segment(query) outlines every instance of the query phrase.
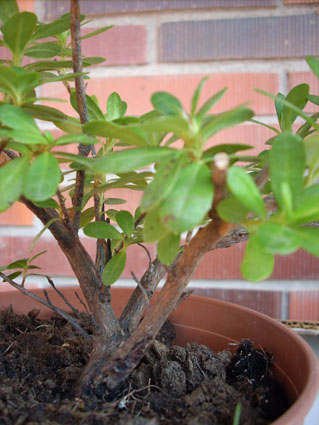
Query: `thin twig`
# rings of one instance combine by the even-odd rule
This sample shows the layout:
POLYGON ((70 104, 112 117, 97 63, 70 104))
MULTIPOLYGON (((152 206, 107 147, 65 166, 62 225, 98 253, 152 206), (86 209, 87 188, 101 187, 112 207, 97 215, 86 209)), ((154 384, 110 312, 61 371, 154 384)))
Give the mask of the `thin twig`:
POLYGON ((54 290, 60 296, 64 302, 72 311, 76 316, 79 316, 80 314, 79 310, 76 309, 66 298, 63 294, 55 285, 52 279, 48 276, 46 276, 47 280, 50 285, 54 290))
POLYGON ((137 284, 141 291, 148 305, 150 305, 150 297, 148 293, 144 287, 143 286, 141 282, 134 273, 135 272, 131 271, 131 274, 134 280, 137 284))
POLYGON ((53 305, 50 299, 46 290, 43 290, 44 294, 46 298, 48 307, 66 320, 75 328, 76 328, 83 337, 88 340, 92 340, 89 334, 80 326, 76 319, 75 319, 70 315, 57 307, 53 305))
POLYGON ((143 244, 139 243, 137 243, 137 245, 144 249, 147 254, 149 261, 149 267, 151 267, 152 261, 151 255, 148 249, 143 244))
POLYGON ((87 315, 90 315, 90 313, 87 307, 87 306, 83 301, 77 292, 75 292, 75 295, 79 301, 82 306, 83 306, 85 311, 87 315))
POLYGON ((57 191, 57 195, 62 212, 64 221, 68 228, 72 228, 71 225, 71 223, 70 216, 65 204, 65 199, 62 195, 59 189, 57 191))
POLYGON ((39 297, 30 291, 18 284, 1 272, 0 273, 0 277, 5 281, 18 290, 24 294, 35 300, 58 314, 70 323, 80 332, 82 336, 89 340, 92 338, 85 332, 74 318, 62 310, 55 306, 50 301, 45 301, 43 298, 39 297))

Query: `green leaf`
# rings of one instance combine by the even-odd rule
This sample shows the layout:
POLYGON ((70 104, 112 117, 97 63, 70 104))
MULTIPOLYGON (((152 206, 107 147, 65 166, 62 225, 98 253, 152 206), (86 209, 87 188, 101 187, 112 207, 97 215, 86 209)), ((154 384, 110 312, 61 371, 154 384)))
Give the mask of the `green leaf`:
POLYGON ((42 59, 46 58, 50 58, 59 55, 61 52, 61 48, 59 44, 55 42, 47 42, 45 43, 39 43, 34 45, 30 47, 25 50, 24 55, 29 57, 42 59))
POLYGON ((306 60, 309 66, 319 80, 319 59, 312 56, 306 56, 306 60))
POLYGON ((128 237, 130 237, 134 231, 134 219, 131 213, 130 212, 125 210, 120 210, 116 215, 116 221, 119 226, 124 232, 128 237))
POLYGON ((115 227, 110 224, 106 222, 94 222, 86 225, 83 230, 85 234, 87 236, 99 239, 106 239, 123 240, 123 236, 115 227))
POLYGON ((217 210, 218 214, 224 221, 232 223, 240 223, 244 221, 247 217, 249 210, 237 199, 233 197, 229 197, 231 198, 226 198, 220 202, 217 206, 217 210))
POLYGON ((222 144, 214 146, 208 149, 203 152, 202 159, 207 160, 212 160, 216 153, 224 152, 230 155, 237 152, 245 150, 252 149, 253 147, 254 146, 243 144, 239 144, 235 143, 237 144, 222 144))
POLYGON ((290 254, 296 251, 301 245, 301 238, 297 232, 292 228, 280 223, 272 222, 266 222, 258 227, 256 234, 257 240, 264 250, 270 253, 277 254, 285 255, 290 254))
POLYGON ((166 133, 173 133, 186 142, 192 135, 188 121, 184 117, 177 115, 170 115, 168 116, 161 116, 157 118, 149 119, 144 121, 140 124, 135 126, 136 131, 140 129, 149 131, 154 133, 158 133, 163 135, 166 133))
POLYGON ((25 259, 20 259, 13 262, 8 265, 7 268, 9 270, 21 268, 21 269, 25 269, 27 265, 28 258, 23 258, 25 259))
POLYGON ((275 137, 269 155, 269 166, 272 189, 280 207, 285 210, 285 204, 282 192, 282 183, 287 183, 290 188, 293 200, 297 193, 302 190, 305 165, 305 155, 302 140, 299 136, 289 133, 284 133, 275 137))
POLYGON ((242 168, 236 166, 232 166, 228 171, 227 178, 227 185, 229 189, 236 198, 247 208, 254 213, 258 217, 263 219, 266 215, 266 209, 260 193, 254 181, 250 175, 245 172, 242 168))
POLYGON ((29 157, 23 156, 10 161, 0 168, 0 211, 3 211, 9 208, 21 195, 26 173, 28 169, 29 163, 29 157))
POLYGON ((306 165, 309 167, 314 168, 319 166, 319 135, 317 134, 312 136, 311 136, 304 140, 304 144, 306 157, 306 165))
POLYGON ((79 143, 89 145, 91 145, 100 142, 95 138, 86 134, 69 134, 67 135, 61 136, 61 137, 55 140, 55 145, 59 146, 64 145, 66 145, 74 143, 79 143))
POLYGON ((110 205, 114 205, 123 204, 127 202, 126 200, 118 198, 107 198, 102 201, 106 204, 110 205))
POLYGON ((51 197, 56 193, 61 176, 58 161, 50 152, 45 152, 36 157, 26 174, 23 192, 27 199, 38 201, 44 201, 51 197))
POLYGON ((0 0, 0 20, 1 20, 3 24, 5 24, 9 18, 18 13, 19 13, 19 9, 16 0, 0 0))
POLYGON ((146 188, 140 205, 143 210, 148 210, 158 205, 170 192, 173 188, 181 170, 182 165, 181 156, 179 155, 164 157, 160 162, 157 168, 156 173, 151 183, 146 188))
POLYGON ((0 107, 0 120, 7 126, 13 129, 11 132, 12 137, 17 141, 29 144, 47 144, 47 141, 38 128, 33 118, 29 115, 22 109, 13 105, 7 104, 2 104, 0 107))
POLYGON ((275 107, 278 120, 279 124, 281 123, 281 119, 283 108, 284 106, 282 102, 279 102, 279 99, 285 99, 285 96, 281 93, 279 92, 276 97, 275 102, 275 107))
POLYGON ((106 26, 93 31, 82 36, 81 37, 82 40, 87 39, 102 33, 114 27, 114 25, 108 25, 110 26, 106 26))
POLYGON ((244 278, 250 281, 256 282, 268 278, 271 274, 273 270, 274 266, 274 255, 265 251, 255 235, 252 235, 249 240, 246 247, 245 255, 243 261, 241 265, 241 272, 244 278))
POLYGON ((126 251, 122 251, 117 254, 111 258, 111 259, 106 265, 103 272, 102 279, 105 286, 110 286, 117 281, 120 277, 125 267, 126 261, 126 251))
POLYGON ((145 146, 147 142, 133 130, 135 129, 129 126, 124 126, 118 125, 112 122, 93 120, 83 126, 84 131, 92 135, 104 137, 111 139, 118 139, 130 145, 145 146))
POLYGON ((206 214, 211 209, 213 198, 213 186, 210 171, 206 165, 199 162, 195 162, 183 168, 180 173, 175 185, 168 196, 159 207, 159 213, 165 226, 174 233, 180 233, 184 231, 190 230, 199 225, 206 214))
POLYGON ((175 259, 177 255, 179 248, 180 236, 179 234, 167 233, 165 236, 160 239, 157 245, 157 254, 159 259, 163 264, 170 265, 175 259))
POLYGON ((35 40, 36 40, 53 36, 60 34, 70 29, 70 15, 69 13, 62 16, 57 20, 49 23, 47 24, 41 23, 38 27, 34 33, 33 38, 35 40))
POLYGON ((205 141, 218 132, 224 129, 237 125, 246 121, 252 118, 254 114, 253 111, 242 106, 211 117, 201 129, 199 134, 201 139, 205 141))
POLYGON ((147 242, 154 242, 162 238, 165 233, 167 233, 167 229, 164 226, 160 217, 158 209, 154 209, 147 213, 145 218, 143 232, 143 237, 146 243, 147 242))
POLYGON ((298 235, 300 236, 301 240, 301 247, 305 250, 312 254, 312 255, 319 256, 319 228, 313 228, 303 227, 295 230, 298 235))
POLYGON ((160 92, 155 92, 151 97, 151 102, 154 107, 160 114, 165 115, 176 115, 181 114, 182 110, 183 110, 181 102, 174 96, 171 94, 167 92, 159 91, 160 92))
POLYGON ((127 107, 126 103, 122 101, 118 93, 114 92, 108 97, 107 102, 107 117, 109 121, 112 121, 117 119, 123 117, 126 111, 126 107, 127 107))
POLYGON ((206 77, 202 78, 195 91, 192 97, 191 106, 191 116, 193 117, 195 114, 197 107, 200 95, 202 91, 203 87, 205 83, 208 79, 207 75, 206 77))
POLYGON ((19 94, 18 87, 19 83, 18 81, 18 77, 14 69, 4 65, 0 65, 0 91, 11 95, 16 98, 18 98, 19 94))
POLYGON ((148 165, 161 160, 161 159, 170 155, 175 155, 176 150, 168 148, 154 147, 139 147, 110 153, 110 154, 103 158, 98 158, 92 162, 91 168, 96 172, 101 173, 125 173, 148 165))
POLYGON ((212 96, 203 104, 196 116, 199 121, 201 121, 215 104, 223 97, 227 90, 226 86, 225 88, 224 88, 212 96))
POLYGON ((4 40, 14 55, 21 55, 31 39, 32 35, 37 23, 37 16, 30 12, 21 12, 10 17, 7 21, 2 27, 2 31, 4 40))
MULTIPOLYGON (((100 120, 105 121, 105 118, 103 113, 100 109, 96 102, 93 100, 92 96, 86 95, 86 100, 89 118, 91 120, 100 120)), ((74 109, 78 112, 78 110, 76 94, 75 90, 72 90, 70 98, 71 103, 74 109)))
POLYGON ((89 224, 95 216, 95 211, 94 207, 91 207, 81 212, 80 221, 80 228, 81 228, 89 224))
MULTIPOLYGON (((309 84, 300 84, 295 87, 290 91, 286 97, 286 101, 294 105, 302 110, 308 102, 307 96, 309 95, 309 84)), ((293 123, 299 114, 293 111, 288 106, 284 105, 283 106, 281 114, 280 124, 282 131, 291 131, 292 127, 292 123, 293 123)), ((279 100, 277 97, 277 102, 279 100)))
POLYGON ((295 200, 294 211, 291 220, 294 224, 304 224, 308 223, 312 221, 319 220, 319 183, 314 185, 306 188, 296 194, 295 200))
POLYGON ((62 120, 66 119, 66 115, 64 113, 57 109, 43 105, 35 104, 31 104, 33 105, 28 104, 23 106, 23 110, 25 111, 34 118, 43 120, 48 121, 53 121, 62 120))
POLYGON ((60 207, 58 203, 52 198, 42 201, 38 201, 34 202, 34 204, 42 208, 47 208, 60 209, 60 207))

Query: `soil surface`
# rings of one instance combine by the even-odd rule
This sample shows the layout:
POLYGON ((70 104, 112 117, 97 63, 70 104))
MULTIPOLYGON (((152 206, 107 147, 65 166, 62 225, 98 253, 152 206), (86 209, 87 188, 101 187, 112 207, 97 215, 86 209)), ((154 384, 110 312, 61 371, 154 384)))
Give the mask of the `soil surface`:
MULTIPOLYGON (((233 357, 229 350, 216 353, 206 347, 195 343, 182 347, 173 345, 175 330, 169 322, 164 326, 157 339, 139 366, 132 374, 115 399, 107 399, 101 388, 89 396, 79 399, 74 396, 74 388, 83 367, 87 362, 91 348, 90 343, 76 334, 70 324, 58 317, 47 320, 38 320, 36 311, 30 312, 28 316, 17 316, 10 310, 0 312, 0 425, 74 425, 114 425, 233 425, 236 406, 240 403, 240 424, 251 425, 264 425, 270 423, 287 409, 288 404, 278 383, 273 379, 271 371, 272 356, 268 353, 254 349, 250 341, 242 341, 233 357)), ((91 334, 88 318, 83 316, 82 327, 91 334)))

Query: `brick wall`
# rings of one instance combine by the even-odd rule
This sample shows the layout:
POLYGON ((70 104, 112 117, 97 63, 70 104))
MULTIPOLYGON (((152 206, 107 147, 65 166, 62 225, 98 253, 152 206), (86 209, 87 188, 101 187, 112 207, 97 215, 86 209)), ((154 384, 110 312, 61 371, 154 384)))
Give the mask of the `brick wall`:
MULTIPOLYGON (((157 90, 167 90, 178 96, 185 106, 189 105, 191 93, 204 74, 211 77, 206 85, 207 96, 226 86, 230 89, 215 110, 217 112, 248 101, 259 119, 271 125, 275 123, 274 108, 271 100, 254 92, 255 87, 275 93, 279 90, 285 94, 294 85, 301 82, 309 82, 313 93, 319 93, 319 84, 309 71, 304 59, 307 54, 319 56, 319 1, 309 0, 82 0, 81 4, 82 12, 90 15, 89 30, 115 23, 115 28, 83 43, 83 50, 86 55, 107 57, 105 62, 91 69, 92 80, 88 83, 87 92, 98 96, 103 105, 107 95, 116 90, 128 103, 129 114, 140 114, 150 109, 150 94, 157 90)), ((260 284, 253 284, 243 281, 238 270, 245 246, 235 246, 231 249, 214 251, 207 255, 194 277, 191 285, 197 293, 229 300, 258 310, 277 318, 308 320, 319 320, 319 260, 302 251, 291 256, 278 258, 274 272, 269 280, 260 284)), ((42 226, 22 205, 16 205, 0 216, 0 230, 1 264, 5 264, 18 257, 27 256, 30 243, 42 226)), ((71 270, 50 235, 46 232, 35 247, 35 253, 47 248, 47 255, 39 258, 38 264, 60 284, 75 283, 71 270)), ((245 124, 222 132, 212 142, 238 142, 251 144, 256 152, 261 151, 264 141, 272 134, 266 128, 245 124)), ((68 2, 64 0, 19 0, 22 9, 36 11, 42 21, 48 21, 68 11, 68 2)), ((130 248, 128 264, 120 284, 131 284, 130 271, 141 274, 148 262, 144 252, 141 248, 130 248)), ((67 94, 62 84, 57 83, 43 88, 41 95, 66 98, 67 94)), ((139 193, 130 193, 129 208, 133 209, 139 199, 139 193)), ((83 238, 84 244, 94 253, 93 240, 83 238)), ((68 105, 50 103, 73 115, 68 105)), ((33 278, 33 285, 44 285, 42 278, 33 278)), ((118 196, 117 191, 109 196, 118 196)))

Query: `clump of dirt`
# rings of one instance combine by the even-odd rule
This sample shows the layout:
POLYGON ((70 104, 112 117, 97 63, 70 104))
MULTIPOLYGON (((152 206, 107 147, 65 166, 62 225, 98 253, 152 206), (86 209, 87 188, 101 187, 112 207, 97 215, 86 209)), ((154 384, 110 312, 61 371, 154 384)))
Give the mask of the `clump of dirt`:
MULTIPOLYGON (((116 399, 111 400, 99 391, 81 399, 74 397, 75 385, 90 354, 91 346, 87 340, 76 334, 69 323, 58 317, 53 317, 49 320, 38 320, 36 310, 25 316, 17 316, 10 310, 0 312, 0 425, 114 425, 232 425, 236 407, 240 402, 240 424, 250 425, 267 425, 287 410, 288 403, 278 383, 274 380, 271 370, 272 358, 270 354, 253 348, 251 341, 242 341, 233 357, 229 350, 216 353, 209 348, 195 343, 182 347, 173 344, 175 333, 173 326, 167 322, 141 363, 133 372, 116 399)), ((83 314, 81 326, 90 334, 91 330, 89 318, 83 314)))

